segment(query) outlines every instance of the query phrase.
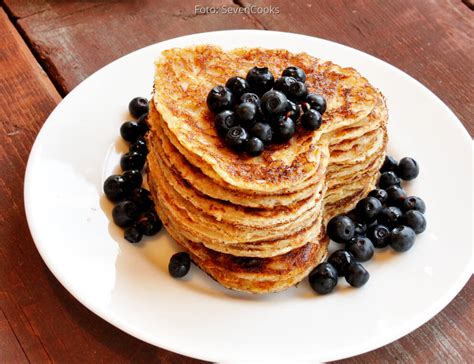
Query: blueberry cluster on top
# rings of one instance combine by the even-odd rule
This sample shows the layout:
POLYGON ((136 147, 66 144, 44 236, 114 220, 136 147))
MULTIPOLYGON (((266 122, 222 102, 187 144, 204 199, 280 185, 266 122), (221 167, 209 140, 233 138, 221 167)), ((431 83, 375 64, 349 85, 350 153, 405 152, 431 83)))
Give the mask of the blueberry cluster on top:
POLYGON ((144 235, 151 236, 157 233, 161 229, 162 224, 154 208, 154 204, 150 197, 150 192, 142 187, 143 178, 141 172, 144 166, 148 151, 144 136, 148 129, 146 121, 148 113, 148 100, 140 96, 131 100, 129 107, 130 114, 138 120, 128 121, 121 125, 120 131, 122 138, 129 143, 129 151, 121 157, 120 163, 123 173, 109 176, 105 181, 103 187, 106 197, 115 204, 112 213, 115 224, 125 229, 124 234, 125 239, 132 243, 138 243, 144 235))
POLYGON ((291 139, 295 133, 298 122, 307 130, 316 130, 322 125, 322 115, 326 109, 326 101, 323 96, 308 92, 305 72, 299 67, 291 66, 284 70, 281 77, 276 80, 267 67, 253 67, 247 74, 245 79, 237 76, 228 79, 225 86, 219 85, 213 88, 207 96, 207 106, 215 115, 215 125, 217 132, 224 140, 228 146, 237 151, 243 151, 252 156, 258 156, 264 151, 265 145, 273 143, 284 143, 291 139))
POLYGON ((313 289, 320 294, 325 294, 331 292, 337 284, 338 276, 344 276, 346 280, 351 286, 361 287, 369 280, 369 272, 359 263, 370 260, 374 254, 374 248, 384 248, 390 245, 396 252, 404 252, 410 249, 414 244, 416 235, 423 232, 426 228, 426 221, 424 214, 426 209, 424 201, 420 198, 415 196, 408 197, 401 185, 401 180, 411 180, 417 177, 419 173, 419 168, 417 163, 414 159, 406 157, 397 162, 393 157, 387 156, 382 167, 377 189, 372 190, 367 197, 358 202, 355 209, 346 214, 335 216, 328 223, 326 228, 328 236, 337 243, 344 244, 344 248, 334 252, 327 261, 318 265, 309 275, 309 281, 313 289))

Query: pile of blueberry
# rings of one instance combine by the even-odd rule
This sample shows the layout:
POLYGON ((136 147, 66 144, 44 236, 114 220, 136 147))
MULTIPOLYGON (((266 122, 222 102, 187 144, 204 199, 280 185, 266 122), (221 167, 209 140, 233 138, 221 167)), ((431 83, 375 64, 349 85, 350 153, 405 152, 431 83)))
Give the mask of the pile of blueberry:
MULTIPOLYGON (((136 97, 129 102, 129 112, 137 121, 127 121, 120 127, 120 133, 123 139, 129 143, 129 151, 121 157, 120 164, 123 171, 122 175, 111 175, 105 181, 103 187, 106 197, 116 204, 111 212, 115 224, 124 229, 124 238, 131 243, 139 243, 144 236, 152 236, 159 232, 163 225, 156 212, 148 190, 142 187, 143 178, 141 172, 144 166, 148 152, 144 136, 148 129, 147 119, 149 108, 147 99, 142 97, 136 97)), ((189 272, 191 261, 189 254, 184 251, 173 255, 170 260, 168 268, 170 275, 176 278, 181 278, 189 272)))
POLYGON ((281 77, 276 80, 267 67, 253 67, 247 74, 245 79, 237 76, 228 79, 225 86, 220 85, 213 88, 207 96, 207 106, 215 115, 215 125, 217 132, 224 140, 228 146, 237 151, 243 151, 252 156, 259 156, 264 150, 265 146, 274 143, 283 143, 289 141, 295 133, 299 122, 306 130, 317 130, 322 124, 322 115, 326 109, 326 101, 322 96, 308 92, 305 72, 300 68, 293 66, 285 69, 281 77))
POLYGON ((401 185, 401 180, 407 181, 416 178, 419 173, 419 168, 417 163, 414 159, 406 157, 397 162, 394 158, 387 156, 381 170, 381 174, 377 188, 370 192, 367 197, 358 202, 355 209, 344 215, 339 215, 332 218, 327 225, 327 234, 334 242, 346 245, 343 249, 335 251, 326 262, 320 264, 309 274, 309 281, 312 288, 319 294, 326 294, 332 291, 338 283, 338 276, 344 276, 347 282, 354 287, 361 287, 369 280, 369 274, 360 262, 370 261, 374 254, 374 248, 384 248, 390 245, 396 252, 404 252, 410 249, 414 244, 416 235, 423 232, 426 228, 426 220, 423 214, 426 208, 423 200, 415 196, 408 197, 401 185))
POLYGON ((150 192, 141 186, 143 181, 141 170, 143 169, 148 151, 146 143, 143 137, 148 130, 146 119, 148 112, 148 100, 140 96, 131 100, 129 107, 130 114, 138 120, 125 122, 120 129, 121 137, 129 143, 129 151, 121 157, 120 163, 123 173, 119 175, 111 175, 105 181, 103 187, 106 197, 115 204, 112 213, 115 224, 125 229, 124 234, 125 239, 132 243, 139 243, 144 235, 151 236, 160 231, 162 224, 155 211, 153 202, 150 197, 150 192))

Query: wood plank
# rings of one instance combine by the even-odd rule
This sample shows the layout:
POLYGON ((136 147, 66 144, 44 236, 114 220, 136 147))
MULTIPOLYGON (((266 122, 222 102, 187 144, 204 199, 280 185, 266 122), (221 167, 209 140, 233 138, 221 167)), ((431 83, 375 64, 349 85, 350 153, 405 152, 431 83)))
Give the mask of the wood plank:
MULTIPOLYGON (((82 80, 104 65, 136 49, 167 39, 188 34, 232 28, 254 28, 260 26, 249 16, 232 16, 232 21, 226 16, 215 16, 211 14, 194 14, 195 2, 170 0, 156 1, 150 0, 138 2, 112 2, 102 1, 96 2, 72 3, 58 1, 25 6, 24 1, 12 0, 5 2, 12 14, 18 17, 17 23, 28 39, 36 53, 40 56, 48 73, 61 87, 62 93, 67 93, 82 80)), ((230 0, 207 0, 199 3, 203 6, 226 6, 239 7, 230 0)))
POLYGON ((28 360, 17 338, 9 321, 3 311, 0 308, 0 362, 9 363, 28 363, 28 360))
POLYGON ((272 15, 252 14, 266 29, 299 33, 314 36, 344 44, 371 54, 396 66, 420 81, 437 95, 455 112, 470 134, 474 135, 473 105, 471 101, 473 80, 472 69, 474 62, 474 43, 471 38, 474 33, 474 13, 458 0, 440 0, 433 2, 420 0, 384 1, 349 0, 345 1, 320 1, 316 2, 304 1, 268 0, 240 0, 243 6, 257 5, 261 6, 270 5, 280 8, 280 14, 272 15))
POLYGON ((93 314, 76 301, 57 281, 42 262, 29 233, 23 207, 23 177, 28 154, 35 137, 44 121, 61 98, 11 23, 4 11, 0 9, 0 32, 2 39, 0 46, 0 135, 0 233, 2 240, 0 248, 0 362, 88 362, 111 362, 115 363, 134 362, 198 362, 151 346, 122 332, 93 314))

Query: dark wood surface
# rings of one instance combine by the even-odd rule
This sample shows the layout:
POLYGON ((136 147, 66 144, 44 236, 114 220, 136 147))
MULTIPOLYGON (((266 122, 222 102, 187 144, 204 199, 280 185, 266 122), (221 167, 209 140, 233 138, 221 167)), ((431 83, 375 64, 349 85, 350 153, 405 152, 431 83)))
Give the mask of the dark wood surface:
MULTIPOLYGON (((419 1, 271 1, 201 1, 202 5, 229 5, 237 8, 252 4, 279 7, 280 15, 195 15, 193 1, 91 1, 87 2, 4 0, 0 18, 0 176, 0 315, 0 363, 35 362, 136 362, 185 363, 197 361, 148 345, 120 331, 85 309, 62 287, 47 269, 35 248, 26 223, 23 205, 23 177, 28 154, 37 132, 48 115, 65 94, 94 71, 116 58, 140 47, 177 36, 199 32, 224 29, 250 28, 288 31, 326 38, 363 50, 391 63, 418 79, 436 93, 457 115, 472 135, 474 131, 472 98, 473 30, 473 13, 465 3, 453 0, 419 1)), ((347 363, 411 362, 461 363, 473 361, 473 300, 474 282, 472 278, 459 295, 437 316, 409 335, 380 349, 342 361, 347 363)))

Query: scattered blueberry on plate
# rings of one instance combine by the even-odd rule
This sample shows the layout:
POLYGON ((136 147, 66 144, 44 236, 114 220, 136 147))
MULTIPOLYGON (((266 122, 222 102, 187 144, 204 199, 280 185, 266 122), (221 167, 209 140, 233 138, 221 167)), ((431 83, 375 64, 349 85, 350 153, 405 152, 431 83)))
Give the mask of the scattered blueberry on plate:
POLYGON ((146 162, 148 150, 144 136, 148 130, 147 120, 149 108, 147 99, 142 97, 136 97, 129 102, 129 111, 132 116, 138 119, 125 122, 120 129, 120 133, 123 139, 129 143, 129 150, 121 158, 120 163, 122 170, 122 174, 111 175, 104 181, 103 188, 106 197, 115 204, 112 213, 113 222, 118 226, 124 228, 124 238, 131 243, 139 243, 144 236, 153 236, 161 230, 162 224, 154 209, 154 204, 147 189, 142 187, 143 181, 142 170, 146 162))
POLYGON ((188 273, 190 269, 191 259, 188 253, 184 252, 180 252, 173 255, 169 262, 168 269, 171 276, 175 278, 182 278, 188 273))
POLYGON ((344 248, 336 251, 330 255, 326 263, 319 264, 309 275, 309 281, 316 293, 325 294, 331 292, 337 284, 337 280, 332 273, 332 267, 339 277, 344 276, 348 284, 354 287, 361 287, 366 284, 370 277, 369 273, 361 263, 368 261, 374 256, 375 250, 390 247, 397 252, 405 252, 412 248, 416 239, 416 235, 425 231, 427 223, 424 213, 426 209, 425 203, 420 197, 407 195, 401 184, 402 180, 407 181, 416 178, 419 173, 419 166, 413 158, 405 157, 399 162, 391 156, 387 156, 380 170, 381 174, 377 188, 369 192, 368 196, 358 202, 355 209, 343 214, 332 217, 326 227, 328 237, 337 243, 344 244, 344 248))
POLYGON ((329 293, 336 287, 338 279, 338 273, 335 267, 329 263, 325 262, 319 264, 309 275, 309 282, 314 291, 320 294, 325 294, 329 293))

